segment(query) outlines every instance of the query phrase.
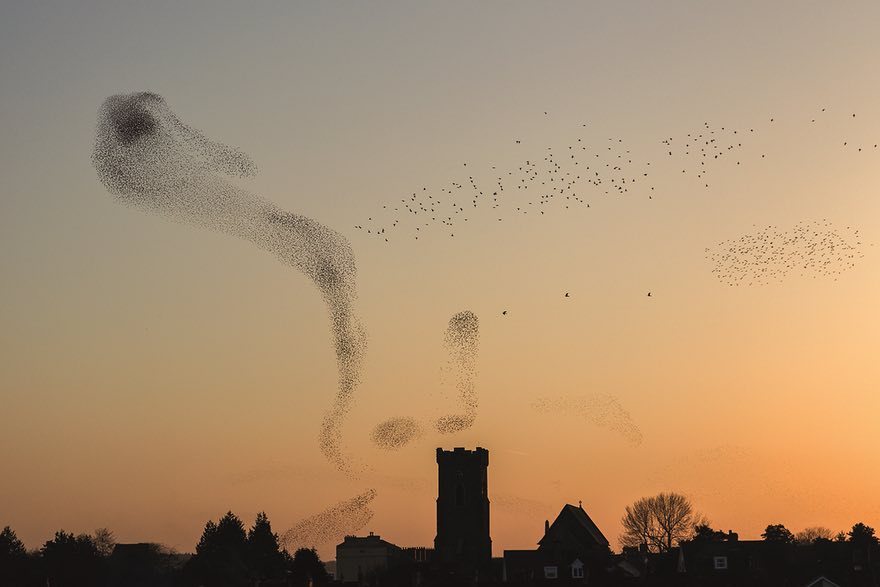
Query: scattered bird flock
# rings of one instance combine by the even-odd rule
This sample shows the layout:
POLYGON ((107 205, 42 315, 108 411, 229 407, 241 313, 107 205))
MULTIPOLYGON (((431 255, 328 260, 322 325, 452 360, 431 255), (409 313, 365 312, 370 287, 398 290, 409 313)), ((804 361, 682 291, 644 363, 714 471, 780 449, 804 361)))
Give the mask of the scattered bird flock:
POLYGON ((424 238, 431 229, 439 229, 450 237, 476 218, 477 210, 488 210, 495 221, 499 222, 516 215, 540 216, 554 208, 566 210, 588 209, 596 197, 636 196, 651 200, 656 195, 655 170, 661 165, 672 165, 683 174, 692 174, 709 189, 708 174, 717 162, 730 159, 740 166, 744 141, 756 132, 755 128, 716 127, 706 121, 701 127, 680 137, 664 137, 656 141, 663 153, 654 153, 654 160, 636 156, 623 137, 596 137, 588 132, 586 123, 581 125, 581 132, 567 145, 545 147, 542 152, 533 154, 511 167, 500 170, 495 165, 480 176, 470 164, 471 173, 430 189, 424 186, 403 196, 396 202, 383 205, 381 211, 353 228, 388 243, 396 237, 424 238))
MULTIPOLYGON (((635 154, 622 136, 600 137, 590 131, 590 123, 582 123, 568 144, 548 146, 537 152, 528 150, 526 141, 517 137, 513 142, 525 151, 519 163, 504 168, 492 165, 478 173, 473 162, 463 163, 466 173, 436 187, 423 186, 388 204, 354 229, 386 243, 402 238, 424 239, 430 235, 454 237, 467 227, 485 227, 487 222, 502 222, 516 215, 540 217, 553 210, 586 210, 598 198, 626 196, 652 200, 659 195, 655 179, 662 171, 694 178, 704 190, 711 188, 711 171, 723 163, 738 169, 748 163, 767 158, 767 153, 749 148, 751 139, 780 123, 776 116, 769 116, 763 123, 747 126, 723 126, 706 122, 691 131, 657 139, 655 150, 646 156, 635 154)), ((836 228, 825 219, 821 222, 804 221, 786 232, 773 226, 705 249, 714 275, 724 284, 733 286, 777 283, 794 274, 836 279, 863 258, 863 241, 857 230, 836 228)), ((810 125, 824 120, 839 126, 844 134, 853 130, 845 125, 856 120, 856 112, 832 115, 829 108, 821 106, 809 120, 810 125)), ((838 144, 851 153, 878 149, 878 143, 855 142, 844 138, 838 144)), ((500 316, 508 317, 510 308, 500 308, 500 316)), ((646 297, 655 297, 649 290, 646 297)))
POLYGON ((585 396, 542 397, 535 400, 531 407, 538 413, 576 415, 600 427, 606 427, 622 436, 632 445, 640 445, 642 441, 642 433, 638 426, 633 422, 630 415, 613 396, 606 394, 597 394, 585 396))
POLYGON ((819 222, 802 222, 787 230, 772 225, 721 243, 712 248, 706 248, 706 256, 713 264, 712 272, 723 284, 731 286, 747 286, 780 283, 791 274, 814 278, 825 277, 837 280, 841 274, 855 267, 857 260, 864 257, 862 240, 859 230, 849 227, 839 228, 827 220, 819 222))
MULTIPOLYGON (((485 227, 485 222, 503 222, 516 215, 539 217, 552 210, 586 210, 598 198, 626 196, 652 200, 658 195, 655 179, 659 171, 693 177, 703 189, 710 189, 711 171, 723 162, 736 168, 767 157, 767 153, 748 148, 750 139, 779 123, 777 117, 771 115, 763 123, 749 126, 722 126, 706 122, 689 132, 660 138, 654 143, 658 148, 647 156, 635 155, 623 136, 600 137, 590 132, 589 123, 582 123, 569 144, 547 146, 537 152, 529 150, 521 138, 513 141, 526 152, 519 163, 503 168, 492 165, 478 173, 473 163, 463 163, 466 173, 439 186, 423 186, 382 207, 366 221, 355 226, 356 230, 387 243, 403 238, 423 239, 432 234, 453 237, 468 226, 485 227)), ((726 255, 714 249, 709 257, 716 265, 712 272, 727 284, 768 283, 786 276, 796 269, 799 255, 804 255, 801 269, 818 277, 837 277, 859 259, 860 238, 826 226, 821 229, 806 221, 794 228, 790 234, 776 233, 773 229, 741 237, 740 255, 728 250, 726 255), (759 239, 749 247, 750 239, 759 239)), ((814 125, 824 117, 827 122, 838 124, 844 134, 851 131, 844 123, 856 120, 856 113, 837 114, 831 119, 828 107, 820 107, 808 121, 814 125)), ((857 142, 843 138, 838 145, 853 153, 878 149, 878 143, 857 142)), ((500 315, 507 316, 510 310, 503 308, 500 315)))
POLYGON ((653 187, 650 183, 651 162, 635 162, 631 151, 621 138, 610 138, 602 145, 591 144, 579 136, 574 142, 561 148, 547 147, 543 152, 527 158, 514 167, 502 170, 493 165, 487 173, 488 179, 475 172, 431 189, 424 187, 405 195, 396 202, 383 205, 382 211, 354 228, 385 242, 391 242, 395 237, 406 236, 419 240, 433 229, 439 229, 450 237, 477 217, 476 212, 488 210, 493 221, 502 222, 511 215, 540 216, 556 206, 565 209, 590 208, 590 198, 596 195, 626 195, 644 185, 649 197, 653 187))

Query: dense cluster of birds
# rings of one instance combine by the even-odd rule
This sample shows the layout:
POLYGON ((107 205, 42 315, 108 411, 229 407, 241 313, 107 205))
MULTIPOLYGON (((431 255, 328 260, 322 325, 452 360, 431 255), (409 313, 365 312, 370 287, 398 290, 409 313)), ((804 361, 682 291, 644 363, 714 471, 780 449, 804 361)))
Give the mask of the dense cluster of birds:
POLYGON ((416 420, 410 417, 394 417, 376 425, 371 434, 371 439, 374 444, 379 447, 386 450, 395 450, 403 447, 420 437, 423 432, 421 427, 416 420))
POLYGON ((376 496, 376 491, 371 489, 350 499, 342 501, 319 513, 306 518, 297 523, 281 535, 279 543, 289 550, 295 550, 299 548, 315 548, 336 542, 342 537, 355 534, 366 526, 375 513, 369 506, 376 496))
POLYGON ((457 313, 450 318, 444 337, 444 345, 448 354, 448 359, 456 378, 456 388, 461 411, 441 417, 435 423, 435 427, 438 432, 445 434, 457 432, 469 428, 475 420, 478 406, 478 397, 476 391, 476 362, 479 345, 479 319, 473 312, 466 310, 457 313))
POLYGON ((855 267, 858 260, 864 257, 863 249, 864 245, 859 230, 849 227, 839 228, 827 220, 797 223, 794 227, 784 229, 771 225, 729 240, 718 243, 715 247, 706 249, 706 256, 713 266, 712 272, 723 284, 731 286, 750 286, 781 282, 791 274, 815 278, 821 277, 837 279, 843 273, 855 267))
POLYGON ((532 408, 537 412, 547 414, 559 414, 576 415, 600 427, 606 427, 622 436, 631 444, 636 446, 641 444, 643 438, 641 430, 633 421, 630 415, 613 396, 606 394, 592 394, 594 395, 578 396, 543 397, 536 399, 532 404, 532 408))
POLYGON ((284 263, 306 275, 319 290, 328 308, 335 347, 339 380, 335 401, 323 420, 319 442, 324 455, 340 469, 351 472, 350 462, 341 449, 341 426, 358 383, 366 347, 366 335, 355 312, 356 288, 356 264, 351 245, 341 234, 310 218, 282 210, 270 202, 235 185, 222 176, 249 177, 256 173, 256 167, 247 155, 234 148, 208 139, 197 130, 179 120, 160 95, 146 92, 108 97, 100 108, 92 161, 103 184, 118 201, 141 210, 241 238, 274 255, 284 263))

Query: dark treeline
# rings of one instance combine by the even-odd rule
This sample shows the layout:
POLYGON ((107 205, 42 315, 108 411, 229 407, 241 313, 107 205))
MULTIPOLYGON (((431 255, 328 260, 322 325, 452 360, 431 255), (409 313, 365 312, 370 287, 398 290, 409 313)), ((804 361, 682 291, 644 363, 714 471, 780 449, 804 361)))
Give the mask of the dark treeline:
MULTIPOLYGON (((704 516, 695 514, 689 502, 677 494, 663 494, 638 501, 628 508, 623 519, 622 553, 614 554, 606 545, 589 579, 541 578, 511 584, 522 585, 587 583, 598 586, 689 587, 767 587, 811 585, 817 577, 826 576, 837 585, 876 587, 880 584, 880 542, 871 526, 856 522, 849 531, 836 533, 824 527, 811 527, 795 534, 780 523, 767 525, 759 540, 740 540, 736 532, 713 529, 704 516)), ((217 521, 208 521, 193 554, 181 554, 154 543, 117 544, 110 530, 100 529, 91 534, 74 535, 61 530, 38 550, 28 551, 8 525, 0 533, 0 587, 326 587, 332 581, 314 549, 299 549, 292 555, 281 547, 265 513, 259 513, 249 529, 230 511, 217 521)), ((369 585, 382 586, 413 585, 413 575, 404 568, 389 568, 373 576, 369 585)), ((424 585, 450 585, 444 578, 426 574, 424 585)), ((501 575, 482 578, 480 584, 502 583, 501 575)))
POLYGON ((282 549, 265 513, 258 514, 251 528, 247 529, 238 517, 229 512, 216 522, 208 521, 193 554, 181 554, 155 543, 117 544, 109 530, 101 529, 92 534, 76 535, 60 530, 38 550, 28 551, 10 527, 5 527, 0 534, 0 587, 307 587, 322 587, 331 583, 322 561, 313 549, 299 549, 293 555, 282 549))

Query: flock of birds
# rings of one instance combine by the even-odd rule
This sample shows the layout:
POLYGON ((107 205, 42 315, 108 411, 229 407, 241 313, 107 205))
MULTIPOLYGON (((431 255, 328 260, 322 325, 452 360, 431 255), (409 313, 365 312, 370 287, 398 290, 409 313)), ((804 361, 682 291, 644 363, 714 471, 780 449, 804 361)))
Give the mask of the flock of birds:
POLYGON ((789 229, 781 229, 776 226, 769 226, 718 244, 715 248, 706 248, 706 256, 713 264, 712 273, 724 284, 733 286, 766 284, 773 282, 782 282, 784 278, 793 273, 812 278, 825 277, 837 280, 841 274, 855 267, 857 260, 865 257, 862 251, 863 243, 859 230, 849 227, 839 228, 825 218, 822 222, 802 222, 789 229))
MULTIPOLYGON (((710 189, 709 173, 722 163, 736 169, 749 162, 768 158, 766 152, 750 148, 750 139, 779 123, 772 115, 761 125, 735 127, 714 125, 706 122, 690 132, 658 139, 650 156, 636 156, 623 137, 602 137, 590 132, 589 123, 581 123, 569 144, 549 146, 507 168, 492 165, 478 172, 473 164, 463 163, 468 173, 437 187, 424 186, 391 203, 382 204, 382 209, 354 228, 386 244, 401 238, 419 239, 438 234, 453 237, 467 226, 485 227, 485 222, 502 222, 514 216, 540 217, 553 210, 589 209, 596 198, 632 196, 652 201, 658 193, 657 177, 690 176, 704 189, 710 189)), ((779 231, 774 227, 724 242, 706 251, 720 282, 731 286, 763 284, 778 281, 798 269, 815 277, 837 277, 863 256, 861 237, 856 233, 849 234, 824 223, 801 223, 789 231, 779 231)), ((877 143, 860 143, 841 137, 840 146, 858 152, 879 147, 877 143)), ((855 112, 825 119, 833 123, 856 120, 855 112)), ((824 106, 809 119, 812 125, 831 114, 824 106)), ((515 138, 515 144, 527 148, 524 140, 515 138)), ((507 316, 510 312, 504 308, 500 315, 507 316)))
POLYGON ((408 235, 417 240, 436 227, 453 238, 457 230, 478 217, 478 212, 487 211, 493 221, 502 222, 511 215, 542 216, 554 205, 563 209, 590 208, 589 198, 597 193, 605 195, 626 195, 645 184, 647 191, 654 190, 649 181, 650 163, 634 163, 633 155, 621 138, 608 138, 605 145, 592 145, 583 137, 577 137, 573 143, 562 148, 547 147, 543 154, 524 160, 511 168, 499 170, 497 166, 491 166, 489 179, 471 173, 464 178, 452 180, 438 188, 423 187, 406 195, 397 202, 383 205, 382 216, 369 217, 367 222, 355 226, 356 230, 389 243, 396 237, 408 235))

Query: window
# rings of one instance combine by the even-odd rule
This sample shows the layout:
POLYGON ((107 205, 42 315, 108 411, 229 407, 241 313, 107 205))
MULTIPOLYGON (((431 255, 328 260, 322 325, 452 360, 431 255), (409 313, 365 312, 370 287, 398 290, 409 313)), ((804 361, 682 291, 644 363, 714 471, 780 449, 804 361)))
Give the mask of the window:
POLYGON ((571 570, 571 574, 572 578, 579 579, 584 578, 584 568, 582 563, 577 559, 572 565, 571 570))
POLYGON ((728 562, 726 556, 715 556, 713 559, 714 565, 714 569, 719 570, 724 570, 728 568, 728 562))
POLYGON ((558 575, 558 570, 557 566, 544 566, 544 575, 545 579, 557 579, 558 575))
POLYGON ((465 494, 463 485, 459 484, 456 487, 455 501, 456 505, 460 507, 465 505, 465 494))

